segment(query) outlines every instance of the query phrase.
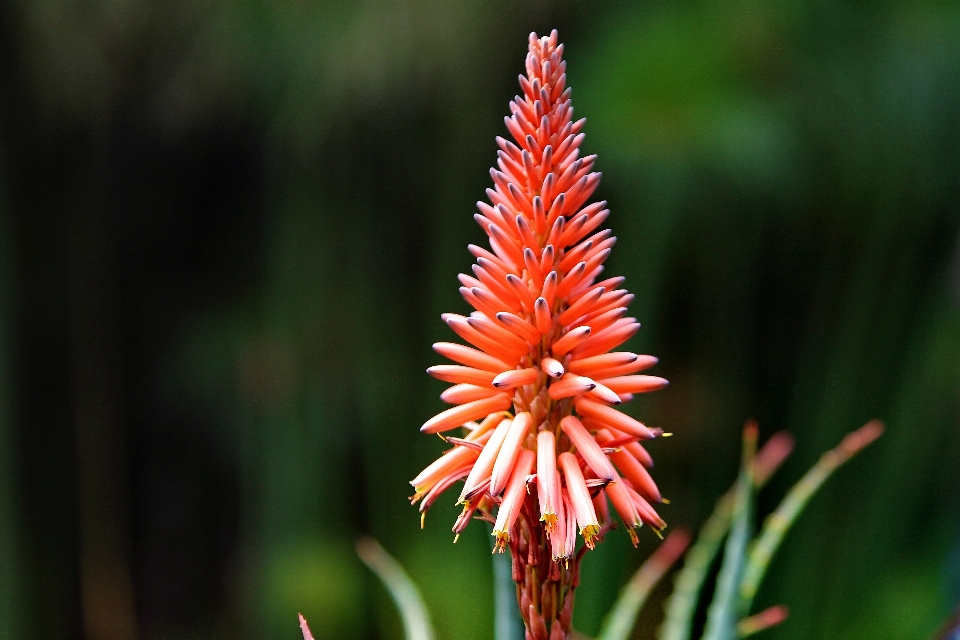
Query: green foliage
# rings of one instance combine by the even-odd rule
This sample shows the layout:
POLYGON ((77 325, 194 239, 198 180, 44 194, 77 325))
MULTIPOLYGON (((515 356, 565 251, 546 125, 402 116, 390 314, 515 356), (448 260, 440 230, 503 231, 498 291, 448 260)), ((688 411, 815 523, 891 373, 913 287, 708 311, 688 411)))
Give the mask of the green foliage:
POLYGON ((746 551, 752 528, 754 479, 753 474, 753 461, 756 450, 757 432, 755 427, 749 427, 744 431, 742 460, 738 479, 735 487, 732 520, 714 595, 707 613, 707 619, 703 640, 733 640, 737 637, 736 624, 743 608, 739 602, 739 588, 746 562, 746 551))
POLYGON ((399 563, 395 560, 373 538, 365 538, 357 542, 357 553, 360 558, 377 576, 387 589, 402 618, 406 640, 434 640, 434 633, 426 607, 418 589, 399 563))
POLYGON ((627 640, 633 629, 638 615, 654 588, 686 549, 689 543, 689 534, 682 528, 671 532, 663 542, 643 564, 621 591, 613 607, 605 619, 597 640, 627 640))
MULTIPOLYGON (((691 637, 693 623, 701 592, 712 564, 729 529, 732 521, 738 484, 720 498, 710 516, 702 525, 695 543, 685 556, 682 568, 676 573, 672 595, 665 605, 666 615, 659 632, 660 640, 682 640, 691 637)), ((793 449, 793 438, 785 432, 778 432, 767 441, 754 460, 752 473, 755 494, 766 484, 793 449)))
MULTIPOLYGON (((694 624, 701 592, 709 574, 709 569, 725 537, 726 544, 712 599, 707 610, 703 640, 732 639, 749 635, 780 623, 787 616, 784 607, 774 607, 748 618, 755 593, 772 557, 789 529, 813 495, 833 472, 882 433, 882 427, 876 420, 847 436, 840 445, 824 454, 816 465, 795 484, 776 510, 767 518, 759 536, 747 546, 751 536, 755 493, 769 478, 789 453, 793 443, 779 434, 771 438, 759 456, 755 456, 757 434, 756 425, 748 424, 744 431, 744 444, 739 476, 733 488, 719 500, 713 513, 702 528, 695 544, 685 556, 683 569, 677 574, 673 592, 666 604, 666 618, 659 632, 659 640, 689 640, 694 637, 694 624)), ((600 635, 600 640, 626 640, 648 591, 673 563, 672 559, 656 573, 641 598, 626 588, 615 605, 600 635)), ((634 577, 634 581, 642 580, 656 562, 653 557, 645 563, 634 577)))

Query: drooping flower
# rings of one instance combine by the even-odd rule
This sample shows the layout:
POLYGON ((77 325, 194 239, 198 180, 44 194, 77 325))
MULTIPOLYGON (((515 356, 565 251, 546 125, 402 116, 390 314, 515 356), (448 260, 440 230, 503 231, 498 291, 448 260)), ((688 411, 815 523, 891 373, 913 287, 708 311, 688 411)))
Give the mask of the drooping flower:
POLYGON ((442 434, 463 426, 467 432, 463 437, 445 437, 453 447, 411 481, 422 514, 450 487, 464 479, 459 501, 464 508, 453 529, 458 534, 477 516, 494 523, 495 550, 511 549, 521 608, 531 637, 552 640, 567 637, 578 574, 577 531, 590 549, 609 526, 608 497, 636 545, 635 530, 645 523, 658 531, 666 525, 652 506, 662 498, 648 472, 653 460, 639 442, 663 434, 614 408, 637 394, 664 388, 666 379, 637 373, 657 363, 657 358, 614 350, 634 335, 641 325, 626 313, 633 296, 620 287, 623 277, 600 278, 616 238, 601 226, 609 214, 605 201, 588 203, 601 178, 593 169, 596 156, 579 157, 584 119, 574 121, 561 44, 554 30, 549 37, 530 36, 525 75, 518 77, 523 94, 512 101, 505 123, 513 141, 498 137, 498 168, 490 171, 495 186, 487 191, 489 202, 478 202, 477 222, 488 235, 490 249, 468 246, 476 260, 472 275, 460 274, 461 294, 474 310, 469 316, 443 314, 443 321, 471 346, 445 342, 434 344, 435 351, 456 363, 430 367, 428 374, 453 384, 440 397, 454 406, 424 423, 421 432, 442 434))

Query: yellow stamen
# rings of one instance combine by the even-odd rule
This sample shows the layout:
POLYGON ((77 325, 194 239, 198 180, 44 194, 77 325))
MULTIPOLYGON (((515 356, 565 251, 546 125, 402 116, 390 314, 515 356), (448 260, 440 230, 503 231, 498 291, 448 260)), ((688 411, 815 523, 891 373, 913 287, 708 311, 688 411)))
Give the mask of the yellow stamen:
POLYGON ((584 539, 586 546, 590 549, 594 549, 596 540, 599 533, 599 526, 595 525, 588 525, 581 529, 580 532, 584 539))
POLYGON ((492 535, 496 537, 495 545, 492 553, 504 553, 506 546, 510 539, 509 533, 501 530, 494 530, 492 535))
POLYGON ((558 521, 558 517, 555 513, 547 512, 542 515, 540 519, 544 524, 544 528, 548 533, 552 533, 556 530, 558 521))

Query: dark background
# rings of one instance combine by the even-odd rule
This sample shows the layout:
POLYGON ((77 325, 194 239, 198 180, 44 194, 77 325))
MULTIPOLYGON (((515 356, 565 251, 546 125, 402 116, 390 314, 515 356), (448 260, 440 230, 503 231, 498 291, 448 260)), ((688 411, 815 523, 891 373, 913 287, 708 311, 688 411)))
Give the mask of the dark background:
MULTIPOLYGON (((422 371, 439 360, 429 344, 453 336, 437 318, 442 311, 466 311, 454 276, 472 263, 465 245, 483 238, 470 216, 483 192, 531 30, 560 29, 577 114, 587 117, 585 153, 596 153, 618 243, 607 271, 626 276, 643 329, 630 347, 658 355, 669 389, 634 402, 631 412, 677 435, 652 445, 670 524, 697 526, 735 476, 741 424, 755 416, 764 436, 785 428, 797 435, 797 451, 760 500, 766 513, 821 452, 871 417, 887 421, 888 434, 829 481, 783 544, 757 604, 787 603, 793 615, 770 639, 926 638, 960 598, 960 9, 956 2, 522 2, 217 0, 8 0, 0 12, 0 638, 91 639, 298 638, 295 614, 302 610, 319 638, 399 638, 399 621, 382 589, 355 559, 351 542, 363 532, 377 536, 421 584, 441 639, 491 638, 492 591, 486 531, 476 524, 452 547, 453 498, 436 505, 421 533, 407 482, 443 448, 417 428, 440 408, 440 385, 422 371)), ((617 533, 586 559, 575 626, 592 635, 626 577, 658 543, 647 531, 637 552, 617 533)), ((651 638, 662 614, 657 601, 642 615, 635 637, 651 638)))

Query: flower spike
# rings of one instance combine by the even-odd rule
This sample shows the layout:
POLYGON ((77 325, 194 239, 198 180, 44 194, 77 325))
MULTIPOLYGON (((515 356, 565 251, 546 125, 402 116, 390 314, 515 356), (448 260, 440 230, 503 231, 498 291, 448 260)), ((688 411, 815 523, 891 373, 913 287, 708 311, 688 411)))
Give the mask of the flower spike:
POLYGON ((574 120, 562 45, 555 30, 547 37, 530 34, 525 74, 518 79, 522 93, 509 103, 510 114, 504 120, 509 135, 495 139, 499 148, 486 201, 478 202, 475 219, 487 237, 489 245, 467 247, 476 260, 471 275, 460 274, 460 293, 473 310, 470 315, 444 314, 441 319, 470 346, 449 342, 436 343, 433 349, 452 362, 428 368, 429 375, 452 384, 440 398, 453 406, 424 423, 422 432, 442 434, 462 426, 468 431, 461 437, 445 437, 453 447, 414 479, 415 501, 424 513, 444 491, 464 480, 457 503, 464 507, 453 528, 457 537, 474 517, 494 523, 495 551, 512 550, 513 572, 529 638, 556 640, 570 637, 574 589, 579 581, 578 531, 585 547, 591 550, 611 525, 611 513, 619 514, 633 542, 642 523, 658 531, 666 525, 652 505, 663 502, 649 471, 653 460, 639 442, 663 435, 616 408, 636 395, 664 388, 666 379, 638 374, 658 363, 655 357, 615 350, 639 330, 640 324, 626 313, 633 296, 621 288, 623 277, 600 278, 617 239, 603 225, 610 213, 606 201, 589 202, 600 182, 595 155, 581 156, 584 119, 574 120))

